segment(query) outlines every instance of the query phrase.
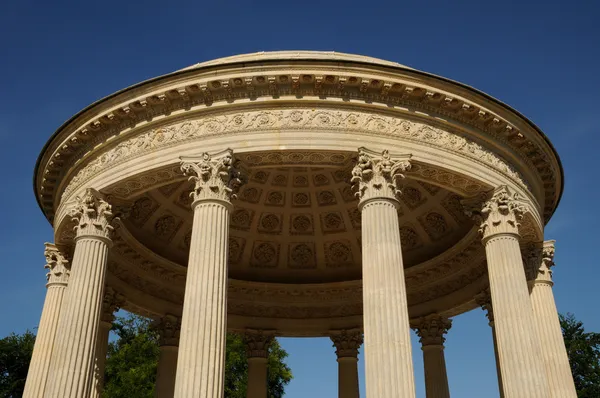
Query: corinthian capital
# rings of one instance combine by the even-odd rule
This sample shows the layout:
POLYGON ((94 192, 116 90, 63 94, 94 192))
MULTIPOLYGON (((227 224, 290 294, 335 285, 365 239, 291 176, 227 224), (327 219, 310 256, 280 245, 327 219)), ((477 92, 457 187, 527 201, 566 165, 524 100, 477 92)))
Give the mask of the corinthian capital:
POLYGON ((52 243, 45 243, 45 248, 44 255, 46 259, 46 264, 44 268, 48 269, 47 278, 47 287, 54 285, 59 285, 66 286, 70 275, 70 267, 69 262, 63 253, 52 243))
POLYGON ((449 319, 440 316, 436 314, 432 314, 414 321, 411 326, 416 332, 420 339, 420 341, 423 347, 428 346, 441 346, 445 341, 445 335, 451 327, 452 323, 449 319))
POLYGON ((491 294, 489 289, 486 289, 481 292, 475 296, 475 300, 478 305, 486 312, 486 316, 488 320, 490 326, 493 326, 494 322, 494 316, 491 298, 491 294))
POLYGON ((274 334, 272 331, 254 330, 246 330, 244 337, 244 341, 246 345, 247 358, 267 358, 268 354, 268 349, 274 338, 274 334))
POLYGON ((114 320, 114 313, 119 309, 125 304, 125 297, 121 294, 117 292, 111 287, 107 286, 104 293, 102 310, 101 321, 107 323, 112 323, 114 320))
POLYGON ((467 215, 473 218, 479 225, 479 230, 485 239, 498 234, 511 234, 518 235, 519 222, 525 213, 529 210, 526 203, 517 192, 513 192, 506 186, 499 186, 493 193, 463 200, 462 203, 467 215))
POLYGON ((358 350, 363 343, 363 333, 359 330, 342 330, 338 331, 333 331, 330 333, 330 337, 333 343, 333 345, 336 349, 336 353, 338 358, 348 357, 357 358, 358 354, 358 350))
POLYGON ((113 219, 113 212, 110 204, 106 202, 99 192, 88 187, 82 197, 77 197, 76 202, 70 212, 71 217, 76 223, 75 229, 77 238, 87 236, 102 238, 109 240, 113 229, 111 223, 113 219))
POLYGON ((410 169, 411 166, 409 160, 412 155, 404 155, 395 159, 392 158, 388 150, 384 150, 380 156, 363 148, 359 148, 359 152, 357 165, 353 168, 351 182, 356 195, 360 199, 360 203, 363 204, 368 200, 377 198, 397 200, 396 197, 400 192, 399 181, 405 177, 402 173, 410 169))
POLYGON ((193 199, 192 208, 201 201, 214 200, 230 203, 231 198, 235 198, 235 194, 242 182, 240 171, 236 168, 232 150, 228 149, 224 153, 218 154, 213 158, 210 154, 204 153, 199 157, 181 157, 181 169, 185 175, 189 175, 189 180, 195 183, 194 190, 189 194, 193 199))
POLYGON ((532 244, 524 248, 523 253, 523 258, 526 269, 526 274, 530 287, 537 283, 544 284, 553 285, 552 276, 552 267, 554 266, 555 240, 547 240, 542 243, 532 244))
POLYGON ((167 314, 157 323, 157 327, 159 334, 159 346, 178 346, 179 342, 181 323, 181 319, 175 316, 176 315, 167 314))

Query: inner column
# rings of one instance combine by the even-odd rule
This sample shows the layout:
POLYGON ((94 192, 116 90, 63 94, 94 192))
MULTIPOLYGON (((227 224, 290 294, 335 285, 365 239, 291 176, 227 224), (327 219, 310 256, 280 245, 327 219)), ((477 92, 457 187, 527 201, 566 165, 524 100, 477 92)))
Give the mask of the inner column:
POLYGON ((181 158, 181 169, 196 183, 192 194, 193 224, 185 291, 174 398, 203 397, 201 398, 222 398, 224 394, 224 382, 227 300, 227 266, 229 221, 232 205, 230 200, 234 190, 241 182, 233 168, 233 154, 230 149, 213 157, 206 152, 199 158, 181 158))
POLYGON ((401 159, 392 159, 387 149, 380 155, 360 148, 357 166, 352 171, 352 183, 359 199, 359 208, 362 214, 363 311, 366 378, 366 393, 368 398, 415 398, 415 390, 407 299, 397 210, 398 206, 399 180, 404 177, 401 173, 410 168, 409 156, 405 156, 401 159))

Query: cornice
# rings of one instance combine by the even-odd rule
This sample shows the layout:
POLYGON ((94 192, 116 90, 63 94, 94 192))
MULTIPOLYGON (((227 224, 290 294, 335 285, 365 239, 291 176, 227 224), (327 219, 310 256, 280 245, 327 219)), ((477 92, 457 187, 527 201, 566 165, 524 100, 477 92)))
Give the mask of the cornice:
POLYGON ((333 100, 342 99, 352 102, 358 101, 395 107, 405 107, 471 127, 486 134, 488 139, 504 143, 518 154, 522 162, 536 169, 546 186, 546 196, 550 198, 545 210, 547 222, 557 204, 562 188, 562 172, 559 159, 549 142, 535 126, 515 111, 495 100, 466 86, 441 78, 416 71, 357 62, 339 63, 320 61, 298 60, 283 62, 219 66, 188 70, 157 78, 125 90, 95 104, 78 115, 61 127, 45 148, 36 165, 36 196, 45 213, 50 217, 57 193, 53 189, 74 159, 78 159, 92 148, 102 144, 110 137, 122 134, 163 118, 197 109, 214 107, 218 104, 227 104, 267 98, 276 106, 277 101, 305 96, 333 100))

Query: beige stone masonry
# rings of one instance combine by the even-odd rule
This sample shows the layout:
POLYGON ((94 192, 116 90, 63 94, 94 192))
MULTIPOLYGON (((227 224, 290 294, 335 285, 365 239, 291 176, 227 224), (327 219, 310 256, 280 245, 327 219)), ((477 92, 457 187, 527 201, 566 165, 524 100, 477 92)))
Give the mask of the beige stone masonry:
POLYGON ((502 375, 503 392, 506 398, 546 398, 550 396, 539 342, 535 334, 534 319, 519 243, 519 221, 527 210, 527 206, 518 195, 504 185, 495 190, 489 199, 485 201, 481 207, 473 207, 473 203, 465 202, 466 210, 480 222, 480 227, 486 251, 490 289, 494 314, 499 361, 502 375))
POLYGON ((424 368, 426 395, 427 398, 449 398, 450 396, 444 352, 445 335, 451 327, 451 321, 436 314, 433 314, 418 320, 412 325, 420 339, 422 345, 424 368))
POLYGON ((366 393, 369 398, 380 398, 415 397, 415 390, 406 289, 397 212, 399 187, 399 180, 403 178, 402 173, 410 168, 409 155, 399 159, 392 158, 387 150, 379 156, 360 148, 358 162, 352 171, 352 182, 360 200, 359 207, 362 213, 363 298, 366 380, 366 393))
POLYGON ((334 344, 336 351, 338 366, 338 398, 359 398, 358 352, 360 347, 363 343, 363 335, 361 330, 343 330, 341 331, 332 331, 330 337, 334 344))
POLYGON ((268 390, 267 379, 268 349, 274 337, 272 332, 265 331, 247 330, 244 336, 244 340, 246 343, 246 348, 248 364, 248 371, 247 398, 267 398, 267 388, 268 390))
POLYGON ((42 313, 26 381, 23 397, 28 398, 34 398, 43 397, 50 369, 50 362, 56 338, 59 317, 63 302, 64 293, 68 283, 70 272, 69 262, 65 256, 54 244, 46 243, 44 254, 46 258, 47 278, 47 291, 42 313))
POLYGON ((178 351, 181 322, 179 318, 171 314, 167 314, 158 322, 159 338, 159 349, 160 351, 158 364, 155 394, 155 398, 172 398, 174 393, 178 355, 178 351))
POLYGON ((221 398, 224 393, 224 379, 227 303, 227 266, 229 223, 232 206, 230 200, 235 190, 241 183, 233 166, 233 154, 231 149, 214 157, 206 153, 199 158, 181 158, 181 168, 196 183, 192 192, 193 224, 183 309, 179 355, 177 363, 177 373, 174 397, 179 398, 200 397, 221 398))
MULTIPOLYGON (((553 285, 551 269, 554 265, 555 240, 544 241, 541 250, 541 259, 539 255, 529 256, 535 260, 535 264, 530 264, 530 294, 535 320, 536 335, 540 341, 551 397, 556 398, 576 398, 577 395, 562 334, 558 314, 552 289, 553 285)), ((537 255, 540 250, 535 247, 531 248, 537 255)))
POLYGON ((110 224, 113 217, 110 205, 94 190, 88 189, 73 208, 72 215, 77 224, 76 229, 75 248, 70 279, 59 321, 58 334, 52 358, 52 363, 49 383, 45 394, 45 398, 79 398, 92 396, 94 387, 95 361, 103 298, 103 294, 110 237, 113 228, 110 224))

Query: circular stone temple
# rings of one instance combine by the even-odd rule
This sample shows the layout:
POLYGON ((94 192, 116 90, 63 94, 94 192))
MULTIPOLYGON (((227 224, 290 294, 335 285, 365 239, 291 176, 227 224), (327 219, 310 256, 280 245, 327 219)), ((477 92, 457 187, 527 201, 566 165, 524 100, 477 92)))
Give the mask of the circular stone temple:
POLYGON ((531 122, 509 106, 469 86, 385 60, 334 52, 282 51, 233 56, 202 63, 134 85, 88 106, 60 127, 46 144, 35 166, 34 189, 40 207, 54 229, 54 244, 46 244, 48 291, 24 396, 56 398, 99 397, 108 337, 114 310, 120 308, 155 319, 162 338, 157 384, 157 397, 223 397, 225 332, 243 333, 248 345, 249 375, 248 398, 266 398, 266 354, 273 336, 331 337, 339 359, 339 397, 358 398, 357 354, 364 342, 367 398, 415 397, 410 328, 417 331, 423 348, 427 397, 449 397, 443 346, 453 316, 481 307, 487 312, 494 340, 500 390, 504 397, 576 397, 552 293, 554 241, 544 240, 544 227, 557 207, 563 188, 562 164, 547 137, 531 122))

